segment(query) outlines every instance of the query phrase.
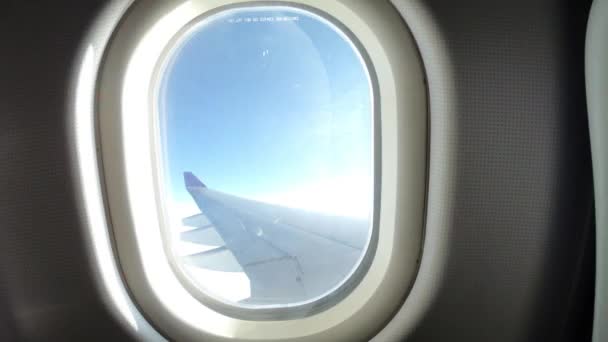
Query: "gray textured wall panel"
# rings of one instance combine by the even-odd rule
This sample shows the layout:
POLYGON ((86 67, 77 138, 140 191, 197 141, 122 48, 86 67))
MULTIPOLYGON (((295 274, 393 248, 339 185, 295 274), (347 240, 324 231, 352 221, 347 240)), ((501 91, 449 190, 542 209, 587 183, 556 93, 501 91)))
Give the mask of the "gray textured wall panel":
MULTIPOLYGON (((418 323, 410 328, 412 341, 511 341, 578 340, 587 333, 588 291, 592 275, 588 260, 592 260, 592 190, 583 78, 584 27, 588 5, 583 2, 537 0, 487 1, 395 0, 400 9, 412 16, 422 10, 432 18, 436 32, 426 34, 421 23, 411 22, 414 35, 419 41, 429 77, 431 104, 430 175, 427 238, 449 237, 441 249, 446 261, 441 267, 444 275, 428 278, 436 289, 418 323), (447 53, 439 58, 428 53, 435 43, 445 46, 447 53), (446 75, 436 63, 447 61, 451 64, 446 75)), ((4 1, 0 16, 0 108, 0 338, 4 340, 122 340, 126 337, 98 297, 88 265, 68 156, 70 149, 67 118, 71 100, 69 88, 81 38, 105 1, 4 1)))
POLYGON ((421 44, 421 54, 430 56, 425 63, 429 76, 431 104, 430 197, 427 229, 437 236, 447 236, 445 274, 439 281, 437 295, 411 336, 412 341, 532 341, 579 340, 589 330, 575 318, 582 310, 588 314, 589 298, 582 295, 592 280, 590 268, 593 253, 587 251, 592 241, 592 194, 583 73, 584 29, 588 5, 583 2, 547 1, 394 1, 409 22, 417 40, 428 40, 421 44), (437 74, 431 40, 447 46, 450 75, 437 74), (430 37, 420 28, 426 24, 416 19, 416 11, 427 11, 440 32, 430 37), (447 88, 456 94, 444 97, 452 102, 444 103, 443 95, 447 88), (450 86, 432 86, 439 82, 450 82, 450 86))

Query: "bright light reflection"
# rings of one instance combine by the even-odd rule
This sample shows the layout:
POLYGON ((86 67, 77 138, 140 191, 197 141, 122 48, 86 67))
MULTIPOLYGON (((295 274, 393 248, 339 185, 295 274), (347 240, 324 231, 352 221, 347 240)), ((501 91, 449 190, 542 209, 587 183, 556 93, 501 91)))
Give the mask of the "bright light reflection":
POLYGON ((75 118, 75 129, 77 144, 78 165, 81 169, 79 174, 81 187, 91 234, 93 251, 95 255, 96 265, 101 273, 101 279, 109 298, 114 301, 120 314, 135 330, 139 329, 135 315, 132 311, 132 305, 125 290, 115 264, 104 214, 104 207, 102 201, 102 195, 99 185, 99 175, 97 169, 96 151, 93 124, 93 104, 95 84, 95 50, 93 46, 89 46, 86 50, 80 70, 76 89, 75 118))

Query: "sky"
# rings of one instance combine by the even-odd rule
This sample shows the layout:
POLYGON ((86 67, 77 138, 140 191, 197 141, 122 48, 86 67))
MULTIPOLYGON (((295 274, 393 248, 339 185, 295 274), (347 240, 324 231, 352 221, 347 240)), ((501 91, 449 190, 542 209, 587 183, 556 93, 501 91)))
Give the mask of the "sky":
POLYGON ((195 214, 197 209, 184 187, 182 173, 192 171, 210 188, 230 194, 272 203, 347 216, 368 217, 371 202, 372 176, 372 100, 368 71, 352 44, 341 34, 316 17, 297 10, 261 8, 226 11, 211 17, 196 26, 177 47, 161 80, 160 115, 164 157, 164 169, 171 202, 195 214))

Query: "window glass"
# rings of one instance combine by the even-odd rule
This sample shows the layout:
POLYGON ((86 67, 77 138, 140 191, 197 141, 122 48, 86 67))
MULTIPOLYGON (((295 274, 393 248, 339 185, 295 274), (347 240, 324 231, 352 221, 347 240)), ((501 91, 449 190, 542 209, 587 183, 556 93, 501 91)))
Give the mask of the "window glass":
POLYGON ((351 287, 369 247, 373 230, 374 187, 373 118, 373 93, 366 63, 348 35, 326 18, 303 9, 283 6, 260 6, 228 9, 198 20, 182 32, 170 48, 161 67, 158 109, 162 175, 161 189, 168 219, 167 242, 175 265, 202 294, 233 306, 255 308, 291 307, 316 301, 351 287))

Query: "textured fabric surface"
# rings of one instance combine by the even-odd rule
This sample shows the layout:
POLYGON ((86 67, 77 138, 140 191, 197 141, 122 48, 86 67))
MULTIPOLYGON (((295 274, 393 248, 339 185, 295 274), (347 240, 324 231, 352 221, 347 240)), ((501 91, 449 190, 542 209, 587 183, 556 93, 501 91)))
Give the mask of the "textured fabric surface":
POLYGON ((84 248, 84 241, 76 209, 74 190, 68 157, 69 145, 66 122, 71 98, 69 92, 71 76, 80 42, 103 1, 63 1, 4 1, 0 7, 0 39, 3 43, 0 53, 0 227, 2 235, 0 239, 0 315, 7 320, 6 336, 1 340, 111 340, 122 336, 121 332, 109 317, 95 291, 84 248))
MULTIPOLYGON (((583 341, 589 327, 584 324, 589 310, 589 285, 593 279, 589 260, 593 259, 592 240, 592 190, 583 78, 584 29, 587 5, 580 1, 521 0, 499 1, 407 0, 406 10, 426 9, 436 21, 440 36, 427 36, 413 29, 416 39, 440 39, 447 48, 451 75, 435 75, 437 80, 449 79, 455 102, 442 103, 441 87, 431 89, 431 102, 450 107, 437 117, 431 107, 430 182, 433 203, 429 203, 427 219, 435 236, 446 236, 444 275, 436 279, 437 294, 409 338, 413 341, 583 341)), ((82 228, 75 209, 74 184, 70 173, 67 113, 71 99, 68 86, 80 41, 104 0, 14 1, 3 2, 0 18, 0 168, 0 340, 122 340, 126 338, 97 297, 85 252, 82 228)), ((425 60, 430 77, 436 59, 425 60)))
MULTIPOLYGON (((585 24, 589 5, 579 1, 452 1, 430 0, 426 1, 394 1, 406 17, 416 17, 416 11, 428 12, 438 29, 432 36, 412 26, 415 39, 427 41, 420 44, 429 76, 431 107, 429 199, 427 219, 427 239, 449 238, 441 247, 445 256, 444 273, 434 284, 438 289, 427 311, 410 337, 412 341, 583 341, 588 338, 593 276, 592 185, 584 92, 583 57, 585 24), (435 56, 426 53, 433 41, 443 45, 449 56, 435 56), (449 74, 437 75, 435 62, 450 63, 449 74)), ((432 242, 424 248, 433 249, 432 242)))

